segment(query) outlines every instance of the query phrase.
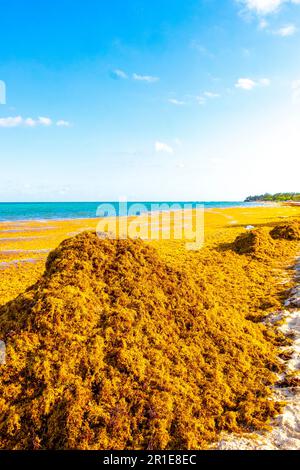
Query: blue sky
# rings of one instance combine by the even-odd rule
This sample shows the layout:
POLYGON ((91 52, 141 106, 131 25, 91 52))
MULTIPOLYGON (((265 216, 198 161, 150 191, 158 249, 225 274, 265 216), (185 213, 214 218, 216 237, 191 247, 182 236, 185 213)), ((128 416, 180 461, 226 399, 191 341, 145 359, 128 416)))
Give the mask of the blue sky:
POLYGON ((0 56, 0 78, 6 87, 6 104, 0 104, 0 201, 116 200, 124 196, 131 200, 240 200, 253 193, 299 190, 300 150, 300 0, 57 0, 13 0, 1 3, 0 56))

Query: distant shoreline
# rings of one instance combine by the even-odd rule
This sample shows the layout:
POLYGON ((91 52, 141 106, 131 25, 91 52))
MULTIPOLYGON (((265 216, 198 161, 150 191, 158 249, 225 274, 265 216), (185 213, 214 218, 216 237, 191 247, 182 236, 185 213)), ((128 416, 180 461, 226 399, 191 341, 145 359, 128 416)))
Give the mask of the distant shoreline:
POLYGON ((286 201, 282 203, 284 204, 282 205, 295 206, 300 207, 300 202, 294 201, 286 201))
MULTIPOLYGON (((28 202, 20 203, 15 202, 6 203, 0 202, 0 223, 27 222, 37 222, 42 223, 50 221, 78 220, 85 219, 100 219, 96 214, 98 206, 102 204, 112 204, 118 216, 118 202, 100 202, 53 202, 49 203, 45 202, 32 203, 28 202)), ((135 204, 143 204, 146 209, 144 212, 153 212, 153 205, 158 205, 167 204, 170 206, 177 204, 185 205, 190 204, 194 210, 197 204, 199 205, 203 204, 205 209, 226 209, 242 207, 259 207, 268 205, 277 206, 276 202, 257 201, 253 202, 233 201, 141 201, 128 201, 127 206, 129 207, 135 204)))

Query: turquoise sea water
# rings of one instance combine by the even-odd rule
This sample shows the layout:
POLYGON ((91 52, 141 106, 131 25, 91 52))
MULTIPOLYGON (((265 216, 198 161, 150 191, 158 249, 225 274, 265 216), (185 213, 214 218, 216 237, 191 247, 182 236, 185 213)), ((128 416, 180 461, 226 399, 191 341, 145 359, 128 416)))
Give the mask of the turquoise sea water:
MULTIPOLYGON (((35 220, 73 219, 86 218, 92 218, 96 217, 97 207, 102 204, 112 204, 118 214, 119 202, 98 202, 46 202, 44 203, 0 203, 0 221, 35 220)), ((170 201, 158 202, 149 202, 127 202, 128 208, 133 204, 143 204, 146 211, 153 210, 153 204, 181 204, 179 205, 189 204, 194 207, 198 204, 203 204, 205 208, 247 207, 257 205, 257 203, 231 202, 203 202, 199 201, 189 202, 180 201, 174 202, 170 201)))

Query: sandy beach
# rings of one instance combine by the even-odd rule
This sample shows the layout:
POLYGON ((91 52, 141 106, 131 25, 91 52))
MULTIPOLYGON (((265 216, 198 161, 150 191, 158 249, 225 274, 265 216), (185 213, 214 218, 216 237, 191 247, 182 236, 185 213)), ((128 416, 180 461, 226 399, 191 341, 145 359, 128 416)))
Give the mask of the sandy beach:
MULTIPOLYGON (((95 231, 100 219, 93 219, 54 220, 44 221, 24 221, 0 222, 0 268, 1 272, 0 291, 0 305, 12 299, 35 281, 42 274, 49 251, 55 249, 61 241, 84 231, 95 231)), ((280 222, 300 215, 300 207, 267 205, 263 207, 236 208, 224 209, 206 209, 205 214, 205 245, 231 242, 246 226, 258 226, 280 222)), ((169 241, 165 240, 161 242, 152 242, 163 254, 172 256, 174 249, 183 249, 183 241, 169 241)), ((139 223, 146 224, 147 220, 140 216, 139 223)), ((163 232, 163 227, 158 228, 163 232)))
MULTIPOLYGON (((3 369, 3 384, 5 427, 0 444, 2 448, 48 448, 54 438, 56 448, 100 449, 115 448, 169 448, 201 449, 213 446, 222 449, 299 449, 299 396, 296 376, 299 370, 299 271, 299 241, 275 235, 300 216, 300 208, 296 206, 267 205, 262 207, 217 208, 205 210, 205 244, 199 251, 188 251, 184 240, 125 240, 119 244, 109 240, 99 240, 95 233, 99 219, 86 219, 4 222, 0 224, 0 284, 1 334, 8 344, 7 365, 3 369), (105 358, 100 375, 107 384, 107 389, 92 385, 100 356, 105 358), (64 401, 74 383, 80 388, 74 402, 64 401), (146 420, 148 424, 143 433, 135 432, 135 421, 146 420), (19 397, 12 408, 10 390, 19 387, 19 397), (54 427, 45 432, 42 422, 53 418, 54 427), (93 365, 78 368, 90 354, 93 365), (70 421, 66 429, 57 425, 67 417, 70 421), (167 414, 162 414, 162 403, 167 401, 169 408, 167 414), (35 376, 29 388, 23 377, 35 376), (106 417, 98 432, 98 421, 104 412, 106 417), (74 406, 79 408, 78 421, 74 422, 74 406), (98 353, 91 352, 96 336, 98 353), (179 411, 180 427, 173 429, 179 411), (101 393, 101 400, 94 395, 95 386, 101 393), (142 415, 138 418, 133 414, 140 406, 142 415), (36 350, 34 366, 31 359, 33 346, 36 350), (87 424, 80 416, 88 412, 87 424)), ((148 215, 142 214, 136 219, 141 227, 147 225, 148 215)), ((162 224, 154 226, 162 236, 167 227, 162 224)), ((186 214, 186 221, 193 218, 193 212, 186 214)))

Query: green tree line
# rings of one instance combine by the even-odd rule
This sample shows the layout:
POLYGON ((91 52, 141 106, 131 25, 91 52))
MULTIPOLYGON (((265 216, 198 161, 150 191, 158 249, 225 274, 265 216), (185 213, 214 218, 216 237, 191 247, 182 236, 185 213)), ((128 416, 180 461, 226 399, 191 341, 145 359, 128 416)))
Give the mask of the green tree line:
POLYGON ((291 192, 289 193, 277 193, 272 195, 272 194, 267 193, 260 195, 250 196, 245 199, 245 202, 262 201, 300 201, 300 193, 297 193, 291 192))

